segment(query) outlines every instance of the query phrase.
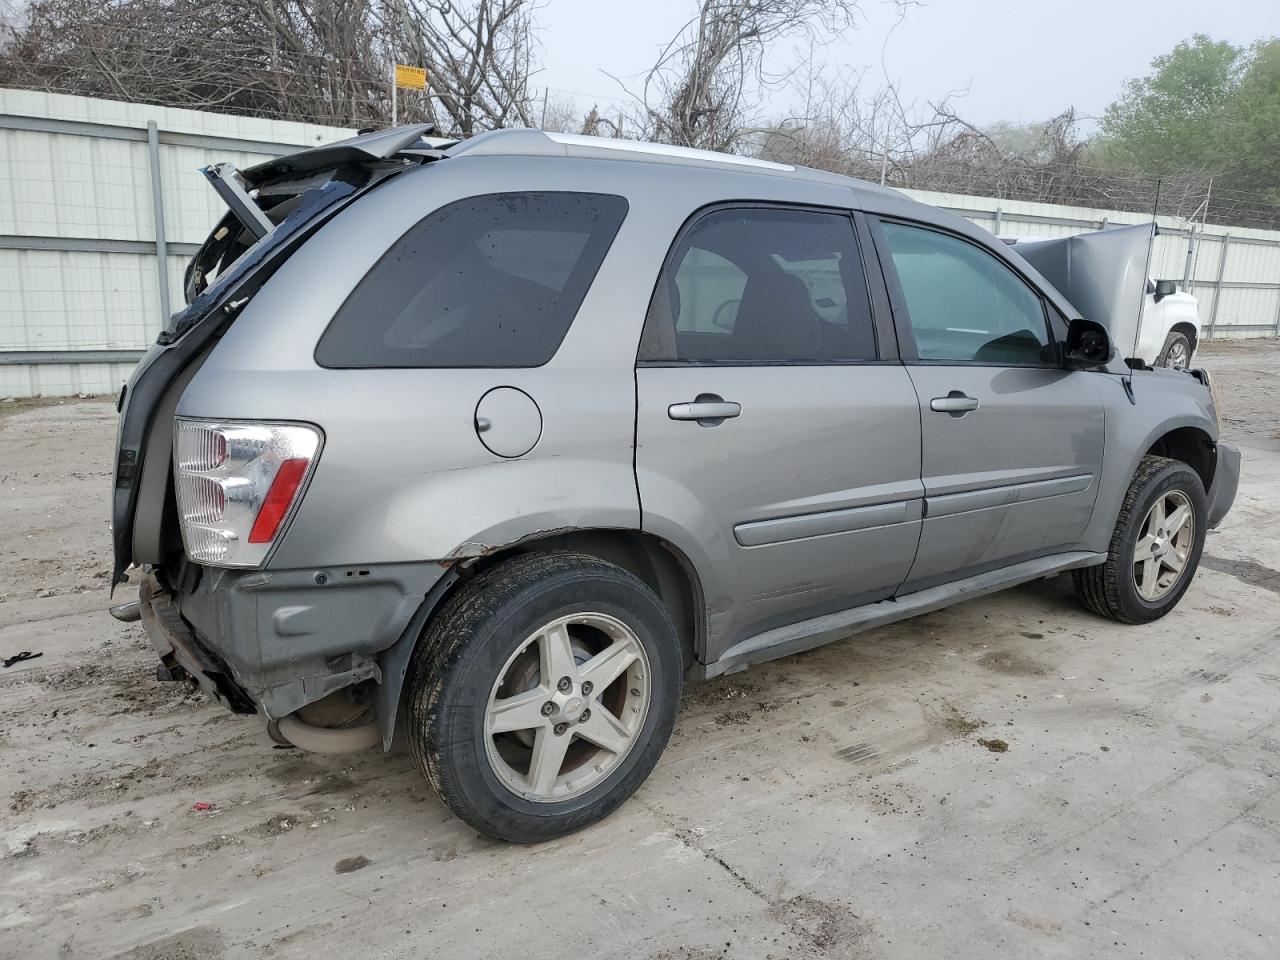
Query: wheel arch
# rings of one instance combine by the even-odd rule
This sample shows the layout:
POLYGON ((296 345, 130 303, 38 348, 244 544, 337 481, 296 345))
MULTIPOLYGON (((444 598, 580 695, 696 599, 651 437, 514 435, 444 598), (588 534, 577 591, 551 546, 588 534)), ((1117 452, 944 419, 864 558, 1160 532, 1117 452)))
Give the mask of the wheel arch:
POLYGON ((1207 432, 1197 426, 1179 426, 1165 431, 1148 444, 1144 455, 1157 455, 1185 463, 1193 469, 1200 478, 1206 491, 1210 488, 1216 468, 1216 444, 1207 432))
POLYGON ((1187 337, 1189 341, 1192 353, 1194 353, 1198 345, 1199 331, 1196 325, 1189 320, 1181 320, 1174 323, 1170 328, 1171 333, 1180 333, 1187 337))
POLYGON ((693 563, 675 545, 652 534, 633 529, 601 528, 575 528, 538 533, 465 560, 445 561, 448 569, 427 595, 398 641, 378 656, 382 677, 377 693, 376 714, 385 750, 391 748, 404 682, 414 651, 427 625, 446 600, 480 572, 515 556, 542 551, 565 550, 587 554, 626 569, 651 588, 670 612, 677 631, 685 673, 689 673, 706 656, 706 616, 701 582, 693 563))
POLYGON ((539 534, 519 541, 485 556, 475 563, 471 572, 478 572, 515 555, 552 550, 567 550, 586 554, 617 565, 636 576, 657 594, 669 611, 676 626, 685 668, 689 669, 705 650, 706 633, 700 580, 692 563, 675 545, 652 534, 638 530, 607 529, 576 529, 539 534))

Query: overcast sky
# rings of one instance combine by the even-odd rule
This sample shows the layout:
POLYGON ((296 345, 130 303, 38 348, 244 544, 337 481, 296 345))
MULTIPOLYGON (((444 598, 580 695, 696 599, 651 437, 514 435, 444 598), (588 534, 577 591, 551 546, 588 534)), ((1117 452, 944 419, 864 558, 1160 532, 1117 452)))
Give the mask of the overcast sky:
MULTIPOLYGON (((967 94, 953 101, 959 113, 976 123, 1043 120, 1073 105, 1084 116, 1098 116, 1118 94, 1125 79, 1146 74, 1151 60, 1198 31, 1242 45, 1280 32, 1280 0, 930 0, 927 6, 913 8, 888 43, 888 69, 908 98, 922 102, 967 87, 967 94)), ((539 14, 544 66, 533 85, 552 87, 552 95, 575 99, 582 108, 624 95, 602 69, 631 81, 651 64, 660 48, 696 8, 695 0, 548 0, 539 14)), ((896 15, 885 0, 863 0, 861 21, 828 46, 816 49, 814 59, 832 69, 873 67, 867 83, 879 82, 880 51, 896 15)), ((770 61, 777 69, 808 55, 807 42, 798 54, 792 41, 780 41, 770 61)), ((784 95, 776 93, 777 109, 766 112, 781 116, 787 106, 784 95)))

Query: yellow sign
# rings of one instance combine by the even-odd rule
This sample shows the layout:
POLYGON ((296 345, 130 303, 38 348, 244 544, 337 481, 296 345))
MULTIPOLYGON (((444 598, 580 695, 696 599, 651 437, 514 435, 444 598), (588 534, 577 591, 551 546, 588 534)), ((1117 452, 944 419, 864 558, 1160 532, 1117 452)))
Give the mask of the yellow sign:
POLYGON ((396 64, 395 69, 395 84, 399 87, 421 90, 426 90, 426 70, 422 68, 396 64))

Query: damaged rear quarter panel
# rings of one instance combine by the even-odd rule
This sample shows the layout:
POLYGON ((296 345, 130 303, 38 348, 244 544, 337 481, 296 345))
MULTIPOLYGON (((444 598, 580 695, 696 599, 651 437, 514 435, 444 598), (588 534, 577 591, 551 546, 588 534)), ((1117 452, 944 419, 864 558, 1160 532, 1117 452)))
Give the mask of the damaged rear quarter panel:
POLYGON ((537 158, 459 158, 399 177, 345 210, 292 257, 250 303, 187 388, 177 410, 180 416, 304 421, 320 425, 326 446, 301 505, 269 563, 270 570, 326 565, 443 560, 525 539, 541 530, 571 528, 640 528, 640 510, 633 469, 635 398, 633 369, 647 298, 635 296, 636 276, 655 277, 682 212, 634 201, 565 339, 553 358, 542 367, 510 369, 326 369, 314 360, 315 344, 349 293, 391 243, 431 211, 463 197, 499 191, 569 190, 618 194, 617 170, 607 160, 571 167, 537 158), (487 392, 498 386, 516 387, 534 400, 542 420, 541 436, 527 455, 509 460, 488 451, 475 428, 476 405, 487 392))

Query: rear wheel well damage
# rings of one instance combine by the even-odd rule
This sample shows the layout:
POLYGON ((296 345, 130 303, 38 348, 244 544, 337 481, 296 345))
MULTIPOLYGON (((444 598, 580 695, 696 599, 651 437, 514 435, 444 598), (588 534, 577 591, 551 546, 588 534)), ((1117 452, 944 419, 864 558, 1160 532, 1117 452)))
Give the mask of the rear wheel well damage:
POLYGON ((378 656, 383 678, 376 696, 377 720, 383 736, 384 749, 389 749, 402 703, 404 679, 415 650, 430 621, 446 600, 481 572, 518 555, 565 550, 586 554, 616 565, 633 574, 653 590, 667 608, 676 627, 683 667, 687 674, 700 661, 705 650, 705 619, 701 586, 691 562, 673 546, 658 537, 635 530, 603 529, 574 529, 539 534, 465 560, 452 561, 445 576, 434 586, 399 641, 378 656))
POLYGON ((1165 433, 1146 451, 1148 455, 1155 455, 1182 462, 1191 467, 1200 478, 1206 491, 1210 489, 1216 465, 1216 445, 1204 431, 1195 427, 1180 427, 1165 433))
POLYGON ((558 550, 565 550, 586 554, 616 565, 636 576, 654 591, 667 608, 677 629, 685 670, 691 668, 703 646, 700 590, 691 564, 672 547, 657 537, 634 530, 571 530, 527 539, 487 555, 471 565, 459 582, 464 582, 471 575, 517 555, 558 550))

